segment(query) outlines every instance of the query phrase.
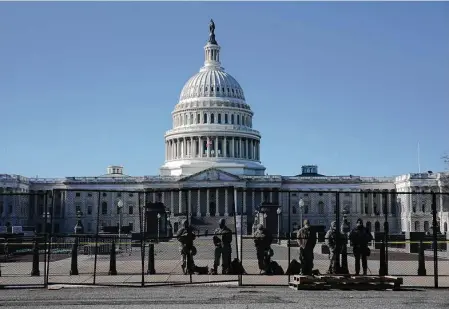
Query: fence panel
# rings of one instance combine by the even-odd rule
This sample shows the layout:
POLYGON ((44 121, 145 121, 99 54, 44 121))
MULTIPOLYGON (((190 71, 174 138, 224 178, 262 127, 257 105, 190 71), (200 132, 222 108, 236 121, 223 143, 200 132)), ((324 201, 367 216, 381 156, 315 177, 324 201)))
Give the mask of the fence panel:
POLYGON ((42 231, 42 225, 36 226, 37 223, 42 224, 40 216, 44 211, 43 207, 37 208, 37 203, 42 206, 47 200, 47 194, 43 193, 0 193, 0 285, 45 286, 45 270, 46 266, 45 241, 45 231, 42 231), (39 233, 36 233, 37 228, 39 233))

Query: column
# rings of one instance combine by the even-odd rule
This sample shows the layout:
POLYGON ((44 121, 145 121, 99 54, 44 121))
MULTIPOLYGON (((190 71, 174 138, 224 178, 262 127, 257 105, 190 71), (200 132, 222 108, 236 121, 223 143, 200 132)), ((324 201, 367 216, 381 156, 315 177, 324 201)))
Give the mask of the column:
POLYGON ((250 158, 249 153, 249 142, 248 137, 245 141, 246 153, 246 159, 249 159, 250 158))
POLYGON ((217 157, 218 157, 218 137, 214 137, 214 156, 217 157))
POLYGON ((196 157, 197 149, 197 143, 194 137, 191 137, 192 143, 192 158, 195 158, 196 157))
POLYGON ((252 189, 252 208, 251 212, 252 211, 256 209, 255 198, 255 191, 256 190, 252 189))
POLYGON ((260 198, 262 204, 263 201, 264 202, 265 202, 264 197, 264 191, 262 190, 261 189, 260 194, 261 200, 260 198))
POLYGON ((183 211, 182 206, 182 192, 180 189, 178 195, 179 196, 178 199, 179 199, 178 210, 179 214, 182 214, 183 211))
POLYGON ((222 148, 223 150, 223 157, 227 157, 227 138, 225 137, 224 136, 222 148))
POLYGON ((381 190, 379 194, 380 194, 379 199, 380 203, 379 201, 379 206, 380 210, 379 211, 380 215, 384 215, 383 210, 383 190, 381 190))
POLYGON ((201 191, 202 190, 198 189, 198 193, 196 194, 198 194, 197 205, 197 216, 198 218, 201 217, 201 206, 200 208, 201 202, 200 204, 201 191))
POLYGON ((198 138, 199 148, 199 157, 202 157, 204 152, 204 146, 202 137, 199 136, 198 138))
POLYGON ((242 138, 239 138, 239 158, 243 158, 243 142, 242 138))
POLYGON ((161 201, 165 206, 165 192, 162 192, 161 197, 161 201))
POLYGON ((229 215, 228 204, 228 190, 229 189, 225 188, 225 203, 224 212, 224 216, 228 216, 229 215))
MULTIPOLYGON (((207 148, 207 157, 211 157, 210 156, 211 145, 210 144, 206 144, 207 148)), ((211 138, 210 137, 206 137, 206 141, 210 142, 211 138)))
POLYGON ((192 215, 191 194, 191 190, 188 190, 188 215, 190 216, 192 215))
POLYGON ((156 201, 156 192, 152 192, 152 202, 155 203, 156 201))
POLYGON ((246 214, 246 190, 244 190, 243 193, 243 205, 242 214, 246 214))
POLYGON ((170 207, 171 215, 172 215, 176 214, 174 212, 174 191, 171 191, 170 194, 170 207))
MULTIPOLYGON (((371 207, 371 214, 372 216, 376 215, 374 213, 374 199, 373 194, 374 196, 374 191, 372 190, 368 193, 369 195, 369 207, 371 207)), ((369 209, 368 210, 369 212, 369 209)))
POLYGON ((206 217, 210 217, 210 191, 208 188, 206 191, 206 217))
POLYGON ((272 203, 273 193, 272 189, 271 188, 269 195, 269 202, 272 203))
POLYGON ((393 211, 392 210, 393 205, 392 204, 392 196, 393 192, 390 190, 388 190, 387 197, 387 211, 389 216, 392 216, 393 211))
POLYGON ((234 137, 232 137, 230 143, 231 149, 230 153, 231 151, 230 157, 234 157, 235 155, 234 141, 234 137))
POLYGON ((219 208, 219 190, 220 189, 216 188, 216 196, 215 200, 216 198, 215 204, 216 202, 215 216, 219 216, 220 215, 219 208))

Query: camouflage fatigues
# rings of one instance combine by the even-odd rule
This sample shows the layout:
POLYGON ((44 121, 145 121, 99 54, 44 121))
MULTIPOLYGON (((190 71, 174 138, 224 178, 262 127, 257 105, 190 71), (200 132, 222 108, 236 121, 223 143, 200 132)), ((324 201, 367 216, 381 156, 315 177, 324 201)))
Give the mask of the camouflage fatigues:
POLYGON ((271 247, 272 240, 272 236, 270 232, 260 224, 258 228, 253 235, 254 239, 254 243, 255 243, 258 262, 258 266, 261 273, 267 273, 269 270, 270 260, 273 253, 271 247))
POLYGON ((337 257, 337 231, 335 225, 333 221, 334 226, 331 225, 331 227, 328 231, 325 236, 325 242, 327 246, 329 249, 329 255, 330 263, 328 271, 329 274, 335 274, 338 272, 337 257))
POLYGON ((367 257, 369 249, 369 244, 373 239, 371 234, 363 225, 359 225, 351 231, 349 235, 350 243, 353 248, 353 252, 355 259, 355 271, 357 276, 360 272, 360 261, 362 262, 363 274, 366 275, 368 266, 367 265, 367 257))
POLYGON ((214 236, 213 239, 215 247, 214 256, 214 261, 213 272, 217 274, 217 269, 220 264, 220 256, 222 259, 222 273, 226 275, 229 271, 231 260, 232 250, 231 246, 232 240, 232 231, 226 226, 217 228, 214 232, 214 236))
POLYGON ((180 250, 181 256, 182 266, 184 273, 192 272, 194 267, 193 256, 196 255, 196 249, 193 244, 193 242, 196 237, 194 233, 194 229, 190 226, 183 225, 185 226, 180 229, 177 233, 176 237, 180 243, 180 250))
POLYGON ((301 229, 297 232, 297 236, 299 248, 299 257, 301 265, 303 275, 312 275, 314 254, 313 255, 313 250, 316 244, 317 239, 316 238, 316 233, 313 232, 308 224, 301 229))

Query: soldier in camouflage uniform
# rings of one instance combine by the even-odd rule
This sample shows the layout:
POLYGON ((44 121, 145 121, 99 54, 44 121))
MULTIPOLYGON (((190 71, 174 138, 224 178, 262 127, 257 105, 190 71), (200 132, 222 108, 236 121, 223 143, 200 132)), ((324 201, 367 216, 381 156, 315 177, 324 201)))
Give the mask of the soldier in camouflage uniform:
POLYGON ((273 250, 271 249, 272 237, 271 233, 261 224, 259 224, 253 236, 254 238, 254 243, 255 243, 258 262, 258 266, 261 274, 266 274, 269 270, 271 256, 273 255, 273 250))
POLYGON ((220 263, 220 256, 222 259, 222 274, 228 274, 230 270, 231 257, 232 251, 231 245, 232 239, 232 232, 226 225, 225 219, 219 219, 219 227, 214 231, 214 235, 213 239, 215 247, 214 256, 214 265, 211 274, 217 274, 217 269, 220 263))
POLYGON ((177 234, 177 238, 180 243, 180 250, 182 263, 182 267, 184 274, 193 273, 194 269, 194 265, 193 256, 196 255, 196 249, 193 244, 193 242, 196 237, 193 227, 189 225, 187 219, 182 222, 183 227, 179 230, 177 234))
POLYGON ((309 220, 305 219, 304 222, 304 227, 300 229, 297 233, 297 240, 299 247, 299 257, 302 269, 301 273, 304 275, 312 275, 314 254, 313 255, 313 250, 316 244, 317 239, 316 238, 316 233, 312 231, 310 225, 309 220))
POLYGON ((325 237, 325 242, 327 246, 329 249, 329 255, 330 263, 328 271, 329 274, 335 274, 338 272, 337 257, 337 226, 335 221, 333 221, 330 228, 326 234, 325 237))

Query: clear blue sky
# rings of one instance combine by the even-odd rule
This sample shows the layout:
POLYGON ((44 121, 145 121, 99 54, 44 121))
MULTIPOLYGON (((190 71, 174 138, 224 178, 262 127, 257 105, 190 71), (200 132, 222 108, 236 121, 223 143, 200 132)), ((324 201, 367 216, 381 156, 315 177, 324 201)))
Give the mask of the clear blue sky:
POLYGON ((253 124, 262 134, 261 160, 270 174, 295 175, 303 164, 318 164, 321 174, 336 175, 388 176, 418 171, 417 145, 420 141, 422 170, 442 170, 445 166, 440 158, 449 148, 449 3, 417 3, 367 2, 324 3, 186 2, 180 3, 48 2, 44 3, 0 3, 0 113, 2 142, 0 146, 0 172, 42 177, 93 176, 104 174, 108 164, 124 165, 126 173, 133 175, 155 175, 164 160, 164 132, 172 127, 171 112, 187 79, 198 71, 203 62, 203 47, 207 40, 209 18, 215 18, 217 39, 222 48, 221 58, 223 66, 240 82, 255 113, 253 124))

